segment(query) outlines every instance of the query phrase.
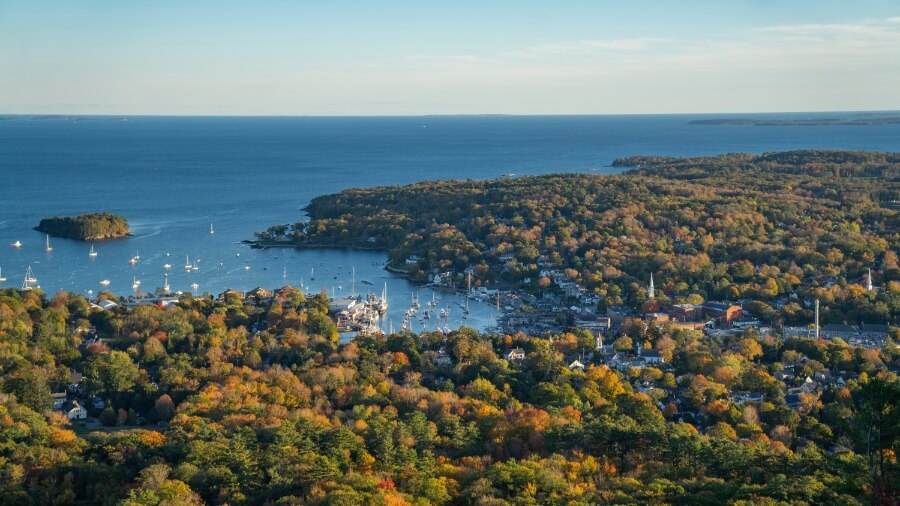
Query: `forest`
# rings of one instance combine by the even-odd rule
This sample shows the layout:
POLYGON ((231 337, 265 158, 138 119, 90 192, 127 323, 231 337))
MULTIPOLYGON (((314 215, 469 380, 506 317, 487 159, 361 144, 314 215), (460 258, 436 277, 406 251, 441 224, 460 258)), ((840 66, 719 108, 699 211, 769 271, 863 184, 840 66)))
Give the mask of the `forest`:
POLYGON ((354 189, 315 198, 306 209, 310 220, 275 226, 257 234, 258 244, 335 245, 385 249, 394 268, 406 270, 412 280, 425 281, 435 272, 472 272, 475 285, 511 286, 537 293, 550 285, 542 270, 557 269, 601 298, 600 310, 612 305, 640 306, 646 299, 646 285, 652 272, 657 284, 656 300, 662 305, 709 300, 753 300, 754 315, 775 326, 809 324, 813 314, 803 300, 821 299, 823 323, 900 324, 900 154, 844 151, 797 151, 758 155, 738 154, 682 159, 640 156, 615 160, 614 166, 631 168, 618 175, 566 174, 486 180, 429 181, 405 186, 354 189), (877 290, 863 289, 870 268, 877 290))
POLYGON ((895 373, 900 354, 893 342, 882 350, 865 350, 840 344, 746 334, 732 338, 707 338, 697 331, 627 327, 616 346, 629 347, 633 337, 668 358, 669 367, 619 371, 600 364, 571 370, 565 357, 592 343, 593 336, 578 332, 562 334, 551 340, 520 335, 484 335, 466 327, 449 333, 401 334, 362 338, 340 345, 326 315, 327 297, 286 288, 267 299, 184 297, 173 306, 100 311, 78 294, 0 289, 0 492, 3 504, 59 504, 186 505, 193 504, 386 505, 639 504, 896 504, 900 381, 895 373), (798 375, 815 375, 827 366, 847 372, 848 383, 804 398, 797 410, 785 405, 785 390, 775 375, 791 365, 798 375), (68 389, 67 402, 80 401, 88 407, 89 420, 68 420, 65 411, 52 410, 53 394, 68 389), (527 358, 517 364, 504 359, 503 349, 525 349, 527 358), (730 395, 742 389, 763 392, 759 400, 742 402, 730 395), (682 416, 688 411, 698 414, 690 424, 682 416), (452 357, 449 363, 434 360, 440 353, 452 357), (637 388, 650 380, 659 388, 637 388))
POLYGON ((99 240, 122 237, 129 235, 129 228, 127 220, 123 217, 107 212, 91 213, 74 216, 60 216, 42 219, 35 230, 55 236, 81 240, 99 240))

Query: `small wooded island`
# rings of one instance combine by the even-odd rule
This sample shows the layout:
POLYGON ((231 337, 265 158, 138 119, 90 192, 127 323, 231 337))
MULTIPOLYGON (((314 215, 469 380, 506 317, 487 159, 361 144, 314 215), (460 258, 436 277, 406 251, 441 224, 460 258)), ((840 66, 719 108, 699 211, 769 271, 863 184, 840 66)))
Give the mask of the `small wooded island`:
POLYGON ((106 212, 100 213, 89 213, 76 216, 59 216, 42 219, 40 223, 35 230, 54 236, 82 240, 99 240, 123 237, 130 235, 128 222, 124 217, 106 212))

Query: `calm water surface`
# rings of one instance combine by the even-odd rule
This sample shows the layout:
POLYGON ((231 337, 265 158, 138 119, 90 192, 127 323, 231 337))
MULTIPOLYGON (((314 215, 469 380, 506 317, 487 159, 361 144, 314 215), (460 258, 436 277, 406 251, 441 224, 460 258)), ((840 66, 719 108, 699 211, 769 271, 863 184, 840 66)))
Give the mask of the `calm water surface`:
MULTIPOLYGON (((26 266, 31 265, 42 288, 50 294, 60 289, 87 294, 101 290, 100 280, 110 279, 109 289, 120 295, 132 294, 132 280, 141 279, 141 291, 152 291, 163 285, 165 271, 172 289, 189 291, 191 283, 198 283, 200 292, 218 293, 226 288, 278 287, 286 283, 343 296, 350 292, 350 268, 356 268, 357 292, 380 292, 386 283, 391 306, 383 326, 398 325, 414 291, 427 300, 432 293, 384 271, 382 253, 338 250, 253 250, 239 243, 271 225, 303 220, 302 209, 313 196, 353 187, 402 184, 431 179, 464 178, 487 179, 510 173, 521 175, 566 172, 612 173, 609 163, 617 157, 639 154, 687 156, 818 148, 900 151, 900 126, 690 126, 689 121, 713 116, 668 116, 307 118, 174 118, 170 117, 84 118, 29 121, 22 117, 0 122, 0 268, 7 281, 0 286, 20 286, 26 266), (44 236, 31 230, 43 217, 106 210, 128 217, 134 237, 95 244, 99 256, 88 258, 89 244, 52 237, 53 253, 44 252, 44 236), (185 271, 186 256, 199 269, 185 271), (142 260, 133 267, 127 261, 138 253, 142 260), (19 250, 8 246, 17 239, 24 244, 19 250)), ((489 325, 494 307, 473 303, 467 324, 479 328, 489 325)), ((464 324, 458 300, 446 295, 439 305, 450 309, 449 327, 464 324)), ((755 115, 751 117, 805 118, 854 116, 853 114, 755 115)))

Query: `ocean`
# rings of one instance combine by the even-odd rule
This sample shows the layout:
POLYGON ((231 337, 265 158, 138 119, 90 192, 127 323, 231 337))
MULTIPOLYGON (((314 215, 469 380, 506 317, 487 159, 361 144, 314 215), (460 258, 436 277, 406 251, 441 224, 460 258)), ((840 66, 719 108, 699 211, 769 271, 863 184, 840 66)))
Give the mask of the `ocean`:
MULTIPOLYGON (((171 289, 189 291, 195 282, 199 292, 217 293, 229 288, 277 287, 290 284, 339 296, 350 294, 350 271, 355 268, 357 292, 381 292, 386 283, 391 309, 381 325, 398 327, 414 292, 424 301, 431 298, 431 291, 384 271, 385 254, 370 251, 273 249, 253 250, 240 242, 271 225, 304 220, 303 207, 315 196, 348 188, 405 184, 423 180, 461 178, 488 179, 506 174, 529 175, 564 172, 613 173, 613 158, 638 154, 694 156, 736 152, 756 153, 801 149, 900 150, 900 125, 776 126, 688 125, 692 119, 751 117, 762 119, 857 118, 859 113, 822 113, 814 114, 584 116, 268 117, 58 117, 37 119, 6 115, 0 123, 0 188, 0 265, 5 287, 20 287, 26 267, 31 266, 43 290, 50 294, 62 289, 93 296, 101 289, 100 280, 110 280, 108 289, 119 295, 133 294, 132 281, 141 280, 140 292, 162 287, 166 272, 171 289), (32 230, 43 217, 75 214, 106 210, 128 218, 134 237, 95 243, 98 257, 88 258, 89 243, 51 237, 53 252, 44 252, 44 235, 32 230), (138 253, 142 259, 134 267, 127 261, 138 253), (186 271, 186 257, 199 268, 186 271), (22 248, 8 246, 18 240, 22 248)), ((440 304, 450 310, 449 326, 487 327, 496 310, 488 304, 473 304, 470 318, 463 320, 458 298, 444 295, 440 304)))

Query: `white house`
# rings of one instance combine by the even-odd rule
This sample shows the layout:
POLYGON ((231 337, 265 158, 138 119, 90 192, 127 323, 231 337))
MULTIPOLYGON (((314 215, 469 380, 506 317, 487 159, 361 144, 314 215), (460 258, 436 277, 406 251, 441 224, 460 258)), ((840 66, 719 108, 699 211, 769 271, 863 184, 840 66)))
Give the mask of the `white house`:
POLYGON ((585 369, 585 365, 582 362, 582 361, 576 358, 569 363, 568 368, 571 370, 577 370, 582 371, 585 369))
POLYGON ((86 409, 81 406, 77 401, 73 401, 73 407, 67 412, 67 416, 69 420, 79 420, 87 418, 87 413, 86 409))
POLYGON ((521 348, 515 348, 510 350, 506 354, 506 360, 513 362, 522 361, 524 360, 526 356, 525 351, 521 348))

